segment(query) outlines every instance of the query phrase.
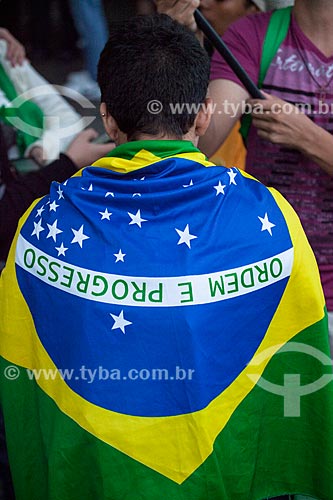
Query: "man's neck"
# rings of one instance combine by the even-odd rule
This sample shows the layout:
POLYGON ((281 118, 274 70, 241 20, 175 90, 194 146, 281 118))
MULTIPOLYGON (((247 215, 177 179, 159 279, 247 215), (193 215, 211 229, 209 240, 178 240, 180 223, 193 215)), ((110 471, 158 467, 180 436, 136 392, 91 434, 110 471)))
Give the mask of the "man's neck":
MULTIPOLYGON (((131 140, 140 141, 171 141, 169 140, 176 141, 191 141, 196 148, 198 144, 198 135, 197 137, 193 128, 192 127, 188 133, 181 137, 173 135, 154 135, 139 133, 134 136, 131 140)), ((129 142, 126 134, 120 133, 116 142, 116 146, 129 142)))
POLYGON ((297 22, 300 28, 303 32, 314 44, 322 53, 328 57, 333 56, 333 4, 332 0, 296 0, 294 10, 294 14, 297 22))

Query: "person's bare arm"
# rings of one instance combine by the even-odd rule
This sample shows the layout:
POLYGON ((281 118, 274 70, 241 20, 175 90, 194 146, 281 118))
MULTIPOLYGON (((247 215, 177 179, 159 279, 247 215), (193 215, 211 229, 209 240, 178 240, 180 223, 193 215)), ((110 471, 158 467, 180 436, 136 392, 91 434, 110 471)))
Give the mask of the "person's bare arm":
POLYGON ((12 66, 21 65, 25 59, 26 55, 24 46, 17 40, 16 40, 6 28, 0 28, 0 39, 7 41, 7 50, 6 57, 10 62, 12 66))
MULTIPOLYGON (((98 134, 93 128, 88 128, 77 135, 77 136, 71 143, 64 154, 69 157, 79 170, 80 169, 90 165, 102 157, 108 154, 116 146, 112 141, 104 144, 97 144, 93 142, 98 136, 98 134)), ((30 153, 30 157, 34 159, 38 164, 43 165, 43 149, 38 146, 31 149, 30 153)))
POLYGON ((112 141, 105 144, 97 144, 92 141, 97 138, 98 134, 94 129, 90 128, 81 132, 72 142, 65 153, 76 165, 78 169, 88 166, 108 154, 111 150, 115 148, 115 144, 112 141))
POLYGON ((228 80, 218 79, 210 82, 209 89, 209 96, 212 98, 214 106, 210 125, 204 137, 199 140, 199 148, 209 157, 215 153, 228 136, 233 127, 242 114, 242 109, 249 96, 248 92, 238 84, 228 80))

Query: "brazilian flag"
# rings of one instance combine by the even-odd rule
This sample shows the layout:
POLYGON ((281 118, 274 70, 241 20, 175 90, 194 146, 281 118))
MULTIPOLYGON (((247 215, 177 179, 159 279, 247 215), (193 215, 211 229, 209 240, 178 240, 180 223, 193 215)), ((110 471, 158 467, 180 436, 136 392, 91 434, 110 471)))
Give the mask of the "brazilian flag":
POLYGON ((119 147, 93 165, 82 170, 63 184, 53 183, 49 194, 36 202, 22 217, 0 285, 0 393, 12 472, 17 500, 166 500, 259 500, 285 494, 306 494, 322 500, 333 500, 333 390, 331 362, 329 356, 325 304, 315 260, 295 212, 279 194, 240 170, 212 165, 190 142, 166 141, 137 141, 119 147))

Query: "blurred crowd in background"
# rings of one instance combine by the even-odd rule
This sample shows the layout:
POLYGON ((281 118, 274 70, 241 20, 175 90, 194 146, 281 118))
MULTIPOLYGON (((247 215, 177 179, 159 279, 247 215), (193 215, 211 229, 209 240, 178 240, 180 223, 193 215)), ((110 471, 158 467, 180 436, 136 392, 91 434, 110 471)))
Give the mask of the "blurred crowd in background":
MULTIPOLYGON (((98 87, 94 87, 88 76, 84 58, 85 40, 80 34, 80 21, 81 13, 76 11, 85 3, 78 0, 2 0, 0 4, 0 11, 1 25, 6 28, 25 46, 28 58, 37 70, 52 83, 58 84, 73 83, 76 90, 93 100, 99 98, 98 87)), ((104 45, 107 38, 107 30, 112 24, 123 20, 134 14, 147 14, 154 11, 154 5, 153 0, 126 0, 94 1, 89 4, 103 16, 104 26, 100 27, 98 22, 96 28, 100 39, 99 43, 104 45)), ((90 21, 96 21, 92 15, 90 21)))

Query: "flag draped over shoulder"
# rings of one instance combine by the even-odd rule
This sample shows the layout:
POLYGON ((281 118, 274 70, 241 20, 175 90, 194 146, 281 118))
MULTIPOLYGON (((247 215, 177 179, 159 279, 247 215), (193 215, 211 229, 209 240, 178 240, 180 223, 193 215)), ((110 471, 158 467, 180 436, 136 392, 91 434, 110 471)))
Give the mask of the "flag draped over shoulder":
POLYGON ((328 346, 325 304, 314 259, 295 212, 277 192, 269 190, 246 173, 213 165, 188 142, 166 141, 142 141, 126 144, 62 184, 53 183, 49 195, 36 202, 22 220, 1 281, 1 393, 12 472, 18 499, 187 499, 258 500, 286 493, 303 493, 327 500, 333 500, 333 386, 328 346))

